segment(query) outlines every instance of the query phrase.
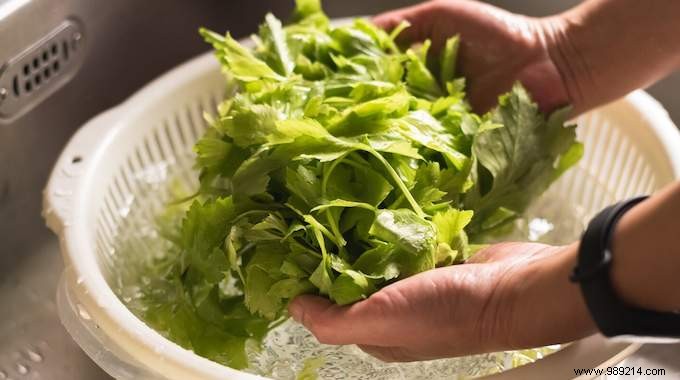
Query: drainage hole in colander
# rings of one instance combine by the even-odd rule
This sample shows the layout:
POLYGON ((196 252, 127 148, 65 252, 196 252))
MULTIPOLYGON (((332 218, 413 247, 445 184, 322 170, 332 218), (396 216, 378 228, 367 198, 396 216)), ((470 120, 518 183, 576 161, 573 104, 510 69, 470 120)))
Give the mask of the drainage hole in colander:
POLYGON ((76 156, 74 157, 73 157, 71 162, 73 163, 71 164, 77 164, 81 162, 83 161, 81 160, 83 160, 81 156, 76 156))

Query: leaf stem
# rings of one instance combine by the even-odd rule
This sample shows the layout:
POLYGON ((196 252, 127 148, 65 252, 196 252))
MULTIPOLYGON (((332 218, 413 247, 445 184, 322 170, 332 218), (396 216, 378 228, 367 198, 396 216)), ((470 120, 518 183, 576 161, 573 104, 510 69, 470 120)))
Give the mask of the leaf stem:
POLYGON ((385 158, 379 153, 369 146, 366 146, 366 150, 383 164, 388 172, 399 188, 404 196, 411 206, 414 212, 420 217, 425 218, 425 214, 414 198, 410 192, 407 187, 401 179, 398 174, 385 158))
POLYGON ((404 200, 404 193, 400 194, 399 195, 392 204, 391 204, 387 207, 391 209, 395 209, 399 208, 399 207, 404 200))
MULTIPOLYGON (((327 185, 330 175, 339 164, 344 160, 348 153, 345 153, 329 165, 324 165, 323 175, 321 187, 322 199, 326 200, 327 185)), ((324 213, 329 222, 332 233, 334 234, 339 244, 338 248, 339 248, 341 252, 344 251, 344 247, 347 243, 339 229, 338 222, 336 221, 331 209, 327 209, 324 213)))
POLYGON ((319 230, 322 234, 331 240, 336 246, 341 246, 336 240, 335 236, 324 226, 311 215, 305 214, 298 210, 290 204, 286 203, 285 205, 291 210, 303 218, 304 221, 312 227, 319 230))

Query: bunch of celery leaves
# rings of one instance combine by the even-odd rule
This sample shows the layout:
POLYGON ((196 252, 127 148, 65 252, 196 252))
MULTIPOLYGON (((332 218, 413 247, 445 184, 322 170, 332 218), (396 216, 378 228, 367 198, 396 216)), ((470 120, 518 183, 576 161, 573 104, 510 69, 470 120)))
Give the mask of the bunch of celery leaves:
POLYGON ((388 34, 362 18, 344 26, 332 27, 317 0, 298 0, 291 24, 285 26, 271 14, 267 15, 250 50, 227 36, 202 29, 200 34, 213 46, 228 82, 226 98, 215 116, 206 116, 210 127, 195 146, 201 187, 168 236, 178 249, 159 260, 156 271, 161 279, 150 284, 144 294, 143 319, 167 337, 200 355, 235 368, 247 367, 246 342, 261 342, 269 330, 287 319, 286 303, 301 293, 319 294, 343 305, 363 300, 382 287, 416 273, 447 265, 463 263, 475 251, 472 243, 507 226, 558 177, 579 159, 583 148, 575 140, 574 126, 565 127, 566 109, 544 116, 519 83, 499 98, 499 106, 484 115, 474 114, 465 99, 464 79, 456 76, 457 36, 448 40, 436 60, 428 53, 429 41, 404 51, 394 41, 406 24, 388 34))

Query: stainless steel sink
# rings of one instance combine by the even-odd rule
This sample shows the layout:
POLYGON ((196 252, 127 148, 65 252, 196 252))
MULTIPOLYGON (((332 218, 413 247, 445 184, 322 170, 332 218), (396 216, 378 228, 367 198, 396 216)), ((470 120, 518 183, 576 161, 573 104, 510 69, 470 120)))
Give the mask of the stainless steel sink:
POLYGON ((41 39, 66 19, 77 20, 82 24, 82 64, 69 81, 24 115, 9 122, 0 122, 0 276, 0 300, 4 308, 0 313, 0 379, 103 379, 108 377, 85 356, 64 330, 57 317, 54 300, 57 281, 62 269, 57 240, 45 227, 40 215, 41 193, 52 165, 69 136, 84 122, 101 111, 118 103, 144 84, 166 70, 206 49, 196 32, 199 25, 205 24, 218 29, 228 28, 241 36, 251 32, 266 10, 270 8, 281 11, 281 2, 238 2, 211 0, 191 3, 179 0, 129 1, 42 1, 0 0, 0 67, 41 39))
MULTIPOLYGON (((23 115, 7 120, 0 103, 0 269, 0 300, 4 308, 0 313, 0 379, 103 379, 108 377, 87 358, 66 333, 58 320, 54 300, 57 281, 62 269, 57 240, 45 227, 40 215, 42 190, 49 172, 61 149, 77 128, 94 115, 120 102, 146 83, 170 68, 208 48, 197 35, 197 28, 202 25, 218 30, 229 30, 236 36, 243 36, 255 31, 265 12, 270 10, 284 17, 290 12, 292 1, 238 1, 208 0, 193 2, 178 0, 114 1, 62 0, 0 0, 0 84, 8 65, 43 41, 65 20, 74 20, 82 26, 78 49, 82 62, 69 79, 42 101, 22 87, 21 100, 31 104, 23 115)), ((373 13, 390 6, 404 5, 408 1, 378 2, 347 1, 332 7, 333 15, 373 13)))
MULTIPOLYGON (((81 29, 66 36, 77 41, 78 62, 68 71, 62 67, 63 82, 51 78, 54 87, 32 92, 25 89, 16 90, 28 104, 23 115, 0 119, 0 271, 0 300, 4 308, 0 311, 0 379, 104 379, 108 377, 87 358, 66 333, 58 320, 54 301, 56 284, 63 267, 57 241, 45 227, 40 215, 41 193, 49 172, 62 147, 78 127, 94 115, 120 102, 140 87, 166 70, 207 49, 195 32, 201 24, 219 30, 230 29, 235 36, 243 36, 253 31, 265 12, 271 10, 286 17, 293 1, 243 1, 207 0, 191 2, 181 0, 111 1, 69 0, 0 0, 0 84, 12 61, 17 63, 23 52, 40 51, 41 44, 66 20, 74 21, 81 29)), ((407 0, 386 0, 374 1, 346 0, 341 2, 326 0, 327 9, 332 16, 368 14, 414 2, 407 0)), ((578 1, 507 0, 493 2, 514 10, 536 15, 551 13, 578 1)), ((672 99, 671 84, 680 85, 680 77, 656 87, 654 93, 674 111, 675 120, 680 122, 680 98, 672 99)))

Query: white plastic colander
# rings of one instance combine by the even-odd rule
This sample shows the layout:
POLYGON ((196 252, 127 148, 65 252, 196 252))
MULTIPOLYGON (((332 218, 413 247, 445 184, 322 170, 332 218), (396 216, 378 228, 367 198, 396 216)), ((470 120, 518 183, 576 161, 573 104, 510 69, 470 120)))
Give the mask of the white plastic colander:
MULTIPOLYGON (((203 110, 212 111, 222 98, 225 84, 213 54, 204 54, 169 72, 148 85, 122 104, 101 114, 82 127, 65 148, 54 168, 44 198, 44 215, 48 225, 59 237, 65 268, 57 295, 60 317, 68 331, 89 356, 111 375, 120 379, 164 378, 181 380, 200 379, 249 379, 260 377, 226 367, 201 357, 169 341, 133 315, 113 292, 114 241, 123 224, 132 199, 139 195, 138 177, 146 168, 169 164, 191 173, 191 147, 205 127, 202 117, 203 110)), ((557 182, 549 191, 560 196, 564 207, 578 207, 584 217, 589 217, 606 205, 633 195, 652 192, 680 177, 680 135, 662 107, 643 91, 637 91, 618 101, 577 118, 579 139, 585 144, 585 155, 578 165, 557 182)), ((569 346, 537 362, 496 375, 500 378, 517 379, 568 378, 575 368, 590 368, 611 365, 638 349, 636 345, 608 341, 598 336, 592 336, 569 346)), ((150 213, 160 210, 170 195, 161 191, 145 205, 150 213)), ((191 176, 184 176, 185 181, 192 182, 191 176)))

